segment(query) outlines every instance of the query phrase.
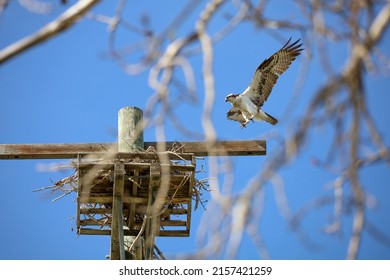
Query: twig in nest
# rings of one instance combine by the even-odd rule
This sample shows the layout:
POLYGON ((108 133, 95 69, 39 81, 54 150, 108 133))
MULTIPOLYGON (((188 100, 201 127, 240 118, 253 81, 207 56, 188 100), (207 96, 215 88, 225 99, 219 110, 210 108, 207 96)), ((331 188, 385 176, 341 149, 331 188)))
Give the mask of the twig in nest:
POLYGON ((194 212, 196 210, 197 210, 200 202, 204 210, 206 210, 204 203, 208 201, 202 198, 202 196, 203 195, 201 191, 203 189, 207 191, 210 191, 209 187, 208 189, 209 184, 208 182, 208 178, 207 178, 200 180, 196 180, 195 184, 193 188, 193 194, 195 202, 194 212))
POLYGON ((77 192, 77 171, 75 171, 75 173, 56 182, 53 185, 40 188, 33 190, 33 192, 36 192, 44 190, 48 190, 50 189, 52 193, 53 193, 60 190, 64 192, 65 193, 56 198, 51 201, 54 202, 67 195, 73 192, 77 192), (70 189, 66 189, 65 186, 68 186, 66 185, 70 186, 70 189))
POLYGON ((176 153, 184 153, 184 146, 182 145, 180 145, 176 142, 175 141, 172 145, 171 152, 176 153))

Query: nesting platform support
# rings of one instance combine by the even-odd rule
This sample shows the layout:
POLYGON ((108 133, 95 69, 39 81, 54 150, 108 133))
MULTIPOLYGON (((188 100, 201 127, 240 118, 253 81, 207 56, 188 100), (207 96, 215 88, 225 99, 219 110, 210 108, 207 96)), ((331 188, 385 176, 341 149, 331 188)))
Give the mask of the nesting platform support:
MULTIPOLYGON (((140 153, 117 153, 114 158, 106 159, 102 158, 80 157, 78 163, 77 229, 79 234, 94 235, 111 235, 117 242, 112 245, 120 244, 121 227, 125 236, 136 236, 143 230, 145 242, 139 257, 145 258, 152 257, 155 236, 184 237, 189 236, 190 232, 193 190, 195 183, 196 160, 193 154, 167 152, 163 153, 148 152, 140 153), (115 186, 115 177, 123 175, 124 179, 123 195, 117 195, 114 190, 115 186), (122 209, 115 210, 118 212, 122 211, 122 219, 115 221, 113 208, 122 199, 122 209), (117 165, 118 161, 123 163, 124 170, 118 173, 117 165), (113 235, 114 227, 118 228, 118 236, 113 235), (168 162, 161 162, 160 157, 168 158, 168 162)), ((120 247, 111 247, 119 249, 111 256, 121 258, 120 247)))
MULTIPOLYGON (((143 151, 144 144, 143 137, 143 127, 142 122, 143 114, 142 110, 136 107, 124 107, 118 111, 118 153, 127 153, 143 151)), ((111 260, 125 259, 125 243, 123 231, 125 229, 123 226, 123 215, 122 211, 123 207, 124 177, 124 161, 118 161, 115 163, 114 174, 113 201, 112 217, 111 244, 111 260)), ((141 245, 139 240, 136 240, 136 243, 134 247, 136 252, 136 256, 140 257, 141 245)), ((131 238, 134 240, 128 240, 128 242, 134 242, 135 238, 131 238)))
POLYGON ((119 161, 114 163, 114 180, 113 184, 112 207, 111 237, 110 258, 113 260, 125 259, 124 245, 123 222, 123 204, 124 182, 124 163, 119 161))
POLYGON ((156 199, 161 181, 161 166, 159 162, 154 162, 150 164, 149 179, 148 200, 145 229, 145 258, 149 260, 153 259, 154 243, 155 238, 157 231, 157 222, 158 212, 152 210, 157 208, 152 206, 156 204, 156 199))

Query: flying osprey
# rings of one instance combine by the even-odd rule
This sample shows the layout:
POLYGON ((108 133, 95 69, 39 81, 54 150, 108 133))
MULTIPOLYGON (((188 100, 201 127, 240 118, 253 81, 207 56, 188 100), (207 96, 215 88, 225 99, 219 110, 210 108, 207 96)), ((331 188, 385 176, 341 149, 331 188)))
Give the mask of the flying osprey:
POLYGON ((259 65, 250 84, 244 92, 240 94, 228 94, 224 100, 230 102, 233 106, 227 113, 227 118, 241 123, 241 128, 245 128, 249 121, 253 120, 260 121, 262 120, 274 125, 279 121, 262 110, 261 108, 269 96, 279 76, 284 73, 303 49, 299 47, 303 45, 298 43, 300 39, 289 45, 291 37, 286 44, 278 51, 259 65))

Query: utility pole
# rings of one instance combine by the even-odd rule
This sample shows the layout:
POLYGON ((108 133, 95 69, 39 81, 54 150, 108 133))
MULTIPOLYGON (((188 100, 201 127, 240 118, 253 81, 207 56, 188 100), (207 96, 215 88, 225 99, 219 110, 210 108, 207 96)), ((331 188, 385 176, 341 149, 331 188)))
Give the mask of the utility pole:
MULTIPOLYGON (((124 236, 124 229, 126 229, 123 224, 123 211, 124 175, 125 173, 123 160, 120 160, 115 163, 114 172, 113 202, 112 215, 111 246, 111 253, 110 255, 112 260, 125 259, 125 249, 130 247, 133 242, 137 242, 133 245, 135 253, 135 259, 142 260, 142 247, 143 239, 142 237, 136 240, 134 236, 124 236)), ((135 153, 144 151, 143 126, 142 122, 143 114, 142 110, 136 107, 125 107, 119 110, 118 115, 118 153, 135 153)), ((135 210, 135 204, 133 204, 133 213, 135 210)))

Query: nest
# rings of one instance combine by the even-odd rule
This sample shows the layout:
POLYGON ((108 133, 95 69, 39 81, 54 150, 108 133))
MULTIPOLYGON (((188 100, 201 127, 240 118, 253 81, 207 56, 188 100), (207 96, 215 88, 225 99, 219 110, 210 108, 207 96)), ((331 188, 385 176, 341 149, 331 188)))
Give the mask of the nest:
POLYGON ((68 167, 73 168, 73 173, 69 176, 55 182, 50 186, 34 190, 37 191, 48 190, 53 193, 62 193, 52 201, 56 201, 72 193, 77 193, 77 234, 90 234, 109 235, 111 227, 114 174, 114 168, 115 162, 121 161, 124 165, 123 222, 125 235, 137 236, 141 231, 148 214, 148 203, 157 196, 161 196, 159 185, 166 185, 167 189, 163 193, 163 201, 158 210, 152 214, 158 217, 158 231, 156 235, 165 236, 188 236, 190 228, 192 201, 194 210, 201 206, 205 209, 206 201, 203 197, 203 192, 209 190, 208 179, 195 179, 195 173, 204 172, 202 163, 200 170, 196 170, 196 161, 200 158, 195 158, 193 154, 185 154, 179 146, 170 151, 163 153, 157 153, 153 148, 149 148, 145 152, 133 154, 115 154, 109 158, 95 155, 81 156, 76 160, 72 161, 68 167), (151 165, 160 167, 156 180, 151 173, 151 165), (152 192, 150 187, 153 182, 158 184, 152 192))

